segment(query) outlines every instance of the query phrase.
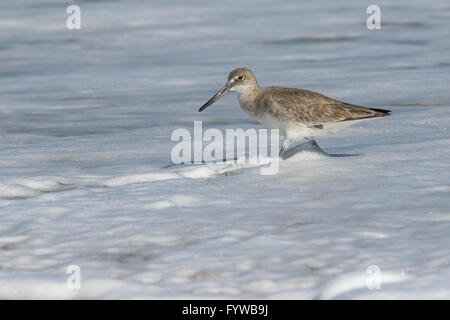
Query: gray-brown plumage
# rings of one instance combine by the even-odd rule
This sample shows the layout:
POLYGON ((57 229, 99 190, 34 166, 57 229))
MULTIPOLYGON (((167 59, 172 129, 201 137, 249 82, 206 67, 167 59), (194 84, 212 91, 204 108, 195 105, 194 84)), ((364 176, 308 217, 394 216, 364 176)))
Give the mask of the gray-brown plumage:
POLYGON ((240 104, 243 110, 270 129, 279 129, 281 134, 286 138, 280 152, 281 157, 289 144, 304 138, 314 142, 313 137, 327 133, 331 133, 348 126, 357 121, 388 116, 391 112, 388 110, 369 108, 342 102, 312 91, 302 89, 275 87, 260 88, 255 76, 248 68, 239 68, 232 71, 224 88, 215 95, 198 110, 202 111, 229 91, 237 91, 240 104))
POLYGON ((302 89, 275 87, 267 87, 259 90, 255 97, 254 101, 258 107, 255 111, 259 113, 269 112, 285 118, 295 119, 299 124, 317 124, 353 120, 358 120, 376 117, 383 117, 389 114, 387 110, 374 109, 350 104, 338 101, 318 93, 302 89))

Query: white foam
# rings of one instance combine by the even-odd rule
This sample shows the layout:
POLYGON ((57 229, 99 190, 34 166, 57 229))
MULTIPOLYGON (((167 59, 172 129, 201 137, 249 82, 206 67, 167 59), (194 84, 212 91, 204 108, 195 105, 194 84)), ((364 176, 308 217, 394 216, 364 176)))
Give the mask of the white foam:
POLYGON ((162 299, 271 299, 450 298, 449 162, 448 83, 450 41, 446 41, 450 23, 447 0, 425 1, 400 1, 399 6, 408 6, 407 18, 401 10, 392 11, 390 19, 403 22, 385 24, 386 32, 364 31, 360 23, 365 9, 346 3, 347 12, 361 12, 340 17, 344 5, 339 1, 311 2, 300 8, 299 3, 261 2, 256 11, 252 0, 239 1, 239 13, 226 2, 205 2, 200 7, 194 2, 176 0, 169 2, 116 1, 107 3, 86 0, 82 5, 82 30, 65 30, 64 9, 56 1, 39 4, 36 0, 2 1, 0 25, 0 271, 0 299, 30 298, 103 299, 157 298, 162 299), (180 127, 193 131, 193 120, 203 120, 204 128, 232 129, 262 128, 239 109, 235 92, 228 95, 200 114, 196 110, 223 85, 236 60, 229 54, 240 54, 239 65, 252 68, 262 86, 277 85, 310 89, 347 102, 394 110, 392 116, 355 125, 330 136, 316 138, 326 155, 309 144, 292 146, 276 175, 262 176, 260 169, 279 158, 264 157, 252 163, 208 163, 170 166, 172 131, 180 127), (73 292, 66 287, 68 265, 78 265, 81 270, 81 289, 73 292), (382 273, 380 291, 367 289, 368 266, 378 265, 382 273))

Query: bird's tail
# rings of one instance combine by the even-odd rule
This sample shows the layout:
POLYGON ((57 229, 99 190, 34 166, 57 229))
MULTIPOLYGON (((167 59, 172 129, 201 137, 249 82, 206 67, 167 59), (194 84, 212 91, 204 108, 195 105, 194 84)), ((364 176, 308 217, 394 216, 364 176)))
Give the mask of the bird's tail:
POLYGON ((377 112, 372 116, 375 117, 383 117, 388 116, 392 113, 391 112, 390 110, 382 109, 370 108, 371 110, 377 112))

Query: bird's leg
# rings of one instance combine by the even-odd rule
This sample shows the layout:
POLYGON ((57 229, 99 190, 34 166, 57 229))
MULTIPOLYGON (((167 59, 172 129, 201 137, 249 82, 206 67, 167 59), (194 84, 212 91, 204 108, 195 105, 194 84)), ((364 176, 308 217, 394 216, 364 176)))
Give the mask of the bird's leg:
POLYGON ((309 141, 313 146, 320 148, 318 144, 313 137, 305 137, 305 139, 309 141))
POLYGON ((304 139, 308 140, 317 151, 325 153, 323 150, 318 144, 313 137, 307 137, 304 139))
POLYGON ((280 150, 279 154, 279 158, 283 158, 283 156, 286 150, 291 143, 291 141, 290 140, 286 138, 283 143, 282 148, 280 150))

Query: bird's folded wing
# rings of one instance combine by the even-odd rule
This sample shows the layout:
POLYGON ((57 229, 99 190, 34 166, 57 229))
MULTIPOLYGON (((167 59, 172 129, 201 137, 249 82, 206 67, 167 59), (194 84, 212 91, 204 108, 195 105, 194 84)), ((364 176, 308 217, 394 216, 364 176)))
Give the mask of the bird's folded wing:
POLYGON ((263 96, 260 102, 260 107, 280 117, 287 119, 291 119, 301 124, 314 126, 325 123, 346 121, 359 120, 385 116, 389 114, 387 110, 374 109, 350 104, 338 101, 318 93, 306 90, 285 88, 275 88, 269 93, 263 96))

